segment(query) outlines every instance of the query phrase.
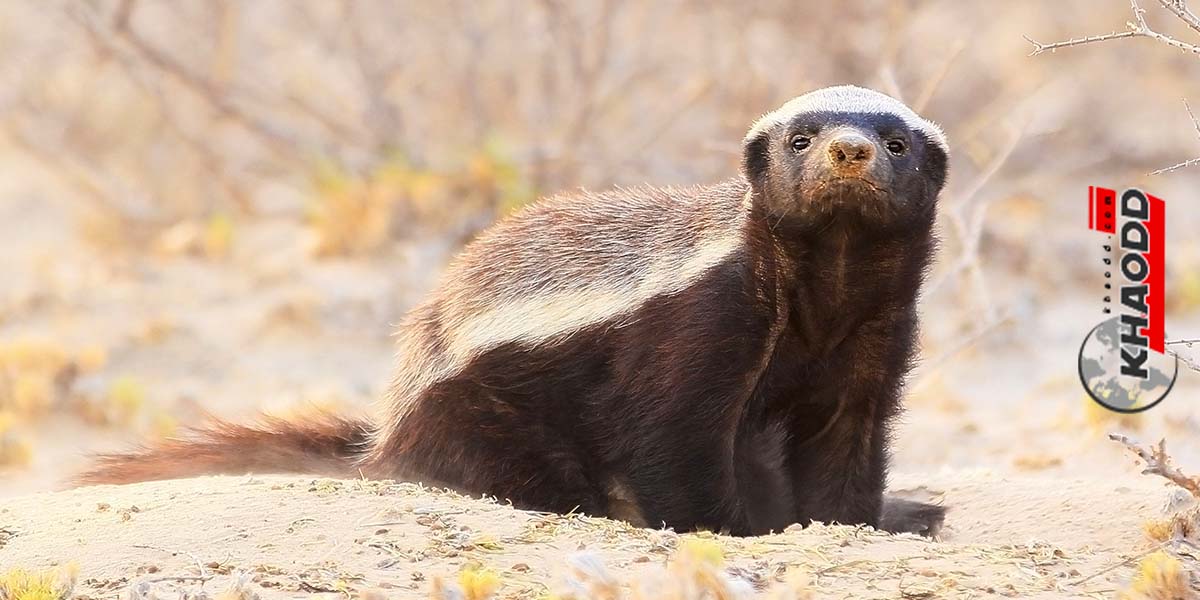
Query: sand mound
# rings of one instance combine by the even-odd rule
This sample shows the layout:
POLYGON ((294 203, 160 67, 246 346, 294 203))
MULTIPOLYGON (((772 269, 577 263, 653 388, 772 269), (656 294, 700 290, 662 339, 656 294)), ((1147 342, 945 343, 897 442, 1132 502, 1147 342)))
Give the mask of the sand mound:
MULTIPOLYGON (((388 598, 427 597, 434 578, 454 578, 462 569, 480 565, 500 575, 499 597, 535 597, 561 578, 567 556, 580 551, 593 552, 622 582, 636 581, 660 570, 687 536, 637 528, 604 519, 525 513, 497 503, 407 484, 286 477, 216 477, 125 486, 102 486, 0 500, 0 566, 39 568, 76 561, 80 569, 77 593, 92 598, 126 597, 133 584, 173 599, 179 590, 201 588, 216 593, 240 576, 263 598, 381 589, 388 598)), ((895 488, 916 496, 940 498, 952 508, 941 541, 840 526, 817 526, 756 538, 711 537, 724 549, 727 570, 761 589, 794 572, 804 573, 817 597, 887 598, 906 597, 974 597, 995 594, 1026 598, 1058 598, 1110 593, 1128 582, 1136 559, 1152 547, 1142 534, 1142 523, 1161 516, 1171 490, 1152 478, 1134 478, 1118 481, 1068 481, 1060 479, 1008 479, 987 473, 952 473, 930 478, 897 478, 895 488)))

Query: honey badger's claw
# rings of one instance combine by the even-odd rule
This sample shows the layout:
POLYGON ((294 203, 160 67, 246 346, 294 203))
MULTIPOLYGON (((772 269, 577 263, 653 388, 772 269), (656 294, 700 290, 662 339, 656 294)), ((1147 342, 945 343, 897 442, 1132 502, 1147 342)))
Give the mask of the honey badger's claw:
POLYGON ((940 532, 943 525, 947 508, 943 506, 904 499, 892 496, 885 496, 879 529, 892 533, 913 533, 928 537, 936 537, 940 532))

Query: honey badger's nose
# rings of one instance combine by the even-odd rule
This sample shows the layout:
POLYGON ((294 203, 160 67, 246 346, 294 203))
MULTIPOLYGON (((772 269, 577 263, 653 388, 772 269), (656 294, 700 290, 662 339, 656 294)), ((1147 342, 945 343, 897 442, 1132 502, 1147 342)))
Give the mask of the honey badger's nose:
POLYGON ((867 138, 857 133, 847 132, 839 135, 829 143, 828 150, 829 159, 832 166, 837 170, 862 168, 874 158, 875 152, 875 145, 867 138))

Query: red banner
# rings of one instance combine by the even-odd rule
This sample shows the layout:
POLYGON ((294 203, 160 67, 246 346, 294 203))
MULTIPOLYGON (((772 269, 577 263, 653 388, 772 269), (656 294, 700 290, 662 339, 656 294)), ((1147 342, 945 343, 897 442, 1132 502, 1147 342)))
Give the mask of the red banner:
POLYGON ((1143 222, 1149 235, 1149 251, 1142 253, 1150 269, 1144 281, 1149 291, 1147 302, 1149 309, 1148 326, 1141 331, 1149 339, 1149 347, 1161 354, 1165 352, 1165 272, 1165 204, 1163 200, 1152 195, 1146 194, 1149 201, 1150 218, 1143 222))
POLYGON ((1116 214, 1115 191, 1111 189, 1089 186, 1089 229, 1111 234, 1116 233, 1116 214))

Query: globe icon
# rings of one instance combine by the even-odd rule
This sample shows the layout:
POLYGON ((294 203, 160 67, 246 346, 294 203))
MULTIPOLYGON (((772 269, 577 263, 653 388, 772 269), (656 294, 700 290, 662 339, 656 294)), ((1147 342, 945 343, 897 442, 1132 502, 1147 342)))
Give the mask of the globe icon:
POLYGON ((1143 366, 1149 373, 1146 379, 1121 374, 1122 357, 1120 339, 1122 328, 1118 317, 1112 317, 1093 328, 1081 346, 1078 362, 1080 379, 1090 396, 1101 405, 1117 412, 1134 413, 1146 410, 1159 403, 1171 390, 1178 372, 1177 358, 1148 350, 1148 357, 1143 366))

